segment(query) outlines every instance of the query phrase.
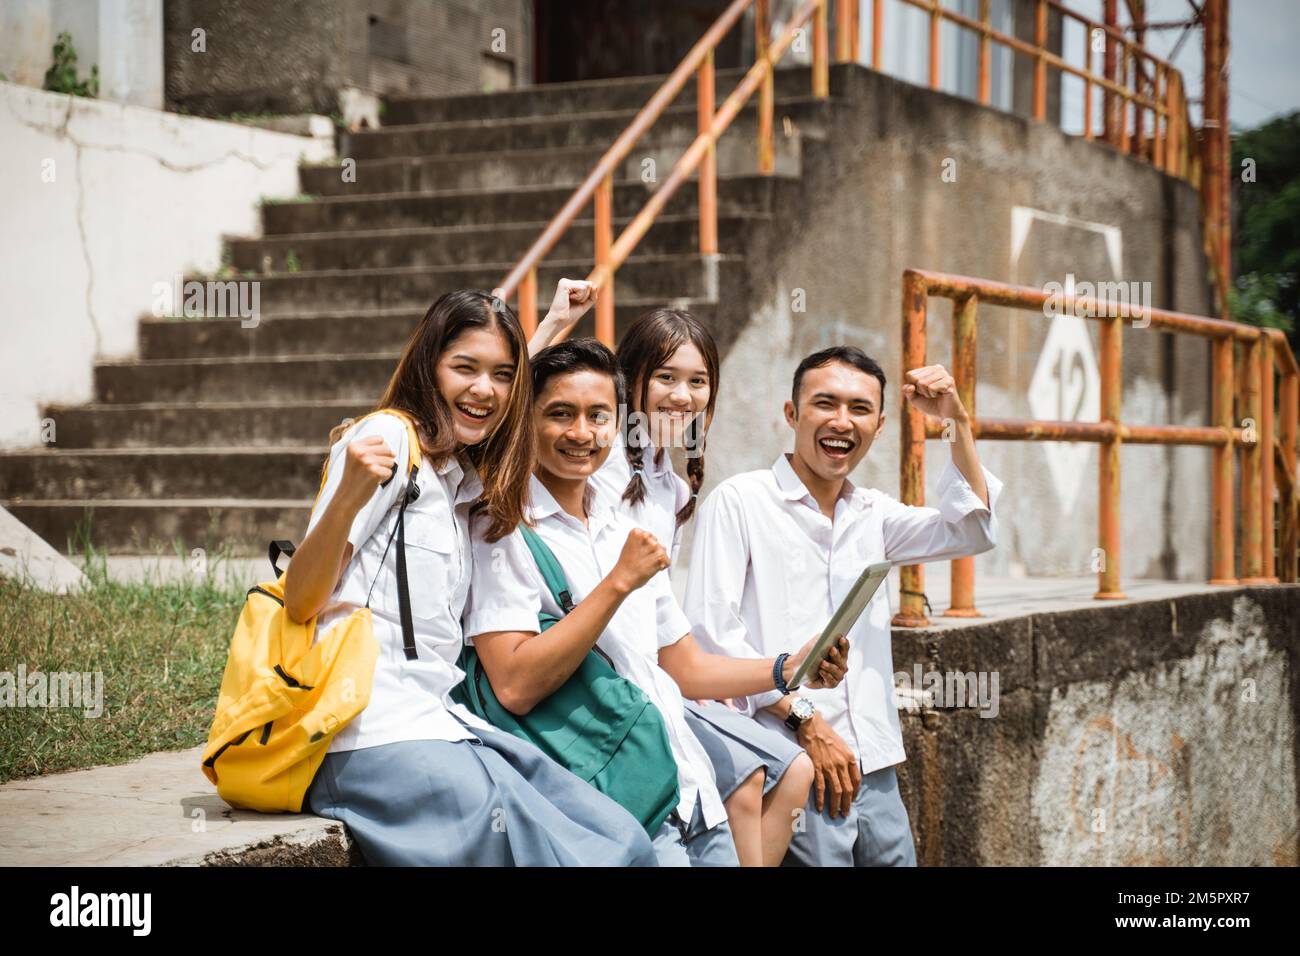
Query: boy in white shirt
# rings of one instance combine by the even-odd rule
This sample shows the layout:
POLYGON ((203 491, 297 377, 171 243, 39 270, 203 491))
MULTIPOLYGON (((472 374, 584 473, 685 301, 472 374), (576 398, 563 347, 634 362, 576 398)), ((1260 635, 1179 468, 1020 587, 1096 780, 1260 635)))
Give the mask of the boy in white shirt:
MULTIPOLYGON (((574 339, 546 349, 532 359, 534 420, 538 451, 526 517, 562 566, 575 605, 566 613, 551 594, 519 529, 493 544, 473 526, 474 576, 462 630, 473 644, 498 700, 509 712, 523 716, 567 681, 595 645, 607 656, 618 674, 642 690, 661 713, 677 768, 681 803, 653 839, 660 865, 735 866, 738 860, 709 758, 686 722, 682 698, 723 698, 763 692, 790 676, 814 643, 810 639, 797 653, 740 661, 700 650, 676 601, 666 574, 668 554, 652 533, 638 527, 590 487, 589 478, 607 457, 626 393, 614 353, 594 339, 574 339), (560 619, 539 634, 539 611, 560 619)), ((844 641, 822 666, 813 686, 834 685, 843 677, 844 641)))
MULTIPOLYGON (((938 508, 907 506, 874 489, 856 487, 848 479, 883 426, 884 374, 877 363, 855 347, 834 347, 806 357, 798 367, 784 417, 795 433, 794 454, 781 454, 770 468, 737 475, 721 483, 703 502, 697 520, 684 607, 698 642, 710 650, 743 658, 767 656, 787 649, 793 637, 821 629, 866 565, 886 559, 899 564, 943 560, 985 552, 995 545, 994 505, 1002 484, 979 464, 969 418, 948 372, 938 365, 907 371, 903 397, 921 411, 953 423, 952 460, 940 477, 938 508)), ((744 706, 756 719, 797 739, 816 765, 814 791, 796 828, 785 865, 916 865, 913 841, 893 768, 905 758, 894 694, 888 593, 881 588, 849 634, 849 666, 846 679, 835 689, 768 692, 749 696, 744 706)))

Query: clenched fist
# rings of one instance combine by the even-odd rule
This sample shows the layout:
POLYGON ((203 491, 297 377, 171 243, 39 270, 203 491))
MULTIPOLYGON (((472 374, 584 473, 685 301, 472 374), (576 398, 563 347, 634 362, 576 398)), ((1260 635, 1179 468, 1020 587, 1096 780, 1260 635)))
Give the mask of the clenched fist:
POLYGON ((629 534, 611 576, 621 588, 630 593, 646 584, 655 574, 669 567, 670 561, 667 553, 653 533, 641 528, 633 528, 629 534))
POLYGON ((943 365, 933 365, 907 371, 902 389, 903 397, 923 413, 942 419, 951 419, 958 422, 967 421, 968 414, 958 396, 954 378, 943 365))
POLYGON ((397 457, 381 436, 372 435, 351 441, 346 450, 343 476, 339 487, 338 494, 359 508, 369 500, 378 486, 392 476, 397 457))

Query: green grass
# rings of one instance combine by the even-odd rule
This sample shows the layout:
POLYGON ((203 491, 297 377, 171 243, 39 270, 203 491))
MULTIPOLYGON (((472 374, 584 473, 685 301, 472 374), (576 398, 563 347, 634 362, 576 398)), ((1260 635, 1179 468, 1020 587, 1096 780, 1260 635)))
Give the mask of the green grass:
POLYGON ((124 762, 152 752, 190 748, 206 740, 233 629, 243 603, 244 591, 226 584, 214 572, 195 580, 159 585, 129 584, 108 581, 102 562, 87 565, 88 585, 75 593, 54 596, 15 579, 0 578, 0 670, 16 674, 19 663, 32 672, 103 672, 103 712, 91 719, 80 708, 0 708, 0 781, 40 774, 124 762))

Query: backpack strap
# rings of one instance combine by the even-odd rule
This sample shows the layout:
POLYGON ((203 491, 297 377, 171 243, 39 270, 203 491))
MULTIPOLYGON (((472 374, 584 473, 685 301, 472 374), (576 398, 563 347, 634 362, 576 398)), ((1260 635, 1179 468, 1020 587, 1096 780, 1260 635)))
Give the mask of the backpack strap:
POLYGON ((526 543, 535 561, 551 594, 565 614, 571 612, 575 605, 563 570, 553 553, 535 530, 521 523, 519 527, 526 543))
MULTIPOLYGON (((380 563, 381 571, 395 536, 398 543, 396 559, 399 599, 399 613, 403 637, 403 650, 407 660, 417 660, 406 558, 404 523, 405 512, 409 503, 418 499, 420 493, 417 481, 421 459, 421 450, 417 432, 411 419, 403 412, 393 409, 371 413, 364 418, 385 412, 399 417, 406 425, 408 441, 408 480, 401 498, 396 525, 390 534, 380 563)), ((369 608, 372 594, 378 579, 377 573, 368 592, 365 606, 369 608)))

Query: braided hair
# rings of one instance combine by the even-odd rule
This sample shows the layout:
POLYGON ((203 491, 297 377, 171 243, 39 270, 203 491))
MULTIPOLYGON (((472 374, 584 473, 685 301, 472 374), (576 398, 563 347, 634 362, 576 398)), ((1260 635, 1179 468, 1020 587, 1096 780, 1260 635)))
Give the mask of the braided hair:
MULTIPOLYGON (((631 477, 621 499, 634 506, 645 500, 644 455, 650 437, 638 421, 650 415, 647 406, 650 380, 656 369, 666 364, 682 345, 692 343, 704 358, 710 389, 709 398, 703 413, 694 417, 687 428, 687 479, 691 494, 686 504, 676 513, 676 522, 679 527, 693 516, 698 494, 703 483, 705 466, 704 451, 705 432, 714 412, 719 380, 718 350, 713 337, 700 321, 684 310, 660 308, 645 313, 636 319, 623 335, 618 347, 618 359, 628 386, 631 411, 640 411, 641 415, 625 415, 622 424, 625 449, 631 477)), ((656 448, 656 464, 661 463, 667 449, 656 448)))

